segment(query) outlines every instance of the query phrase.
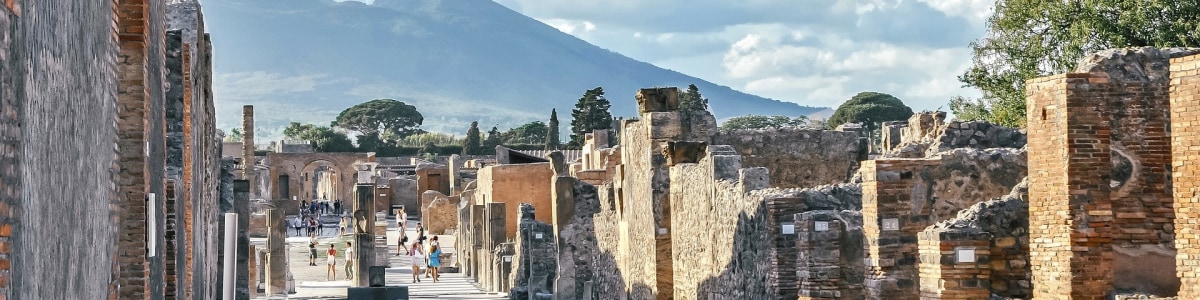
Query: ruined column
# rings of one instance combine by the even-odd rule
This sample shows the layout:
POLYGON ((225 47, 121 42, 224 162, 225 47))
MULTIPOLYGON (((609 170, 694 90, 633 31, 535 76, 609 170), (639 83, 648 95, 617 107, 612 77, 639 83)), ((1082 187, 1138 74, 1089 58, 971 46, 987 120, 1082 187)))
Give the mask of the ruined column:
POLYGON ((864 283, 866 299, 918 299, 921 282, 918 267, 919 246, 917 240, 917 234, 930 225, 933 220, 931 203, 933 195, 927 192, 931 183, 925 180, 922 175, 942 162, 938 159, 890 159, 865 161, 861 169, 862 178, 863 231, 866 249, 866 269, 864 283))
POLYGON ((484 213, 486 205, 469 205, 470 213, 470 241, 468 245, 470 248, 466 249, 470 254, 468 266, 471 277, 477 282, 481 282, 481 261, 484 249, 483 245, 485 225, 484 213))
POLYGON ((354 275, 352 279, 352 287, 369 287, 369 277, 362 273, 367 271, 374 265, 375 255, 375 236, 374 229, 375 225, 374 202, 374 184, 359 184, 355 186, 354 219, 354 231, 355 241, 353 247, 355 247, 355 261, 353 267, 354 275))
POLYGON ((285 248, 286 240, 285 242, 287 226, 285 222, 283 213, 281 209, 272 208, 266 210, 266 214, 268 230, 267 248, 268 254, 267 258, 266 277, 266 295, 272 296, 287 295, 287 275, 286 262, 288 258, 285 248))
POLYGON ((496 246, 504 242, 506 238, 506 207, 504 203, 487 203, 484 215, 486 216, 487 224, 485 224, 483 242, 483 254, 479 262, 483 266, 481 272, 485 274, 480 276, 486 279, 481 283, 487 291, 499 291, 496 286, 494 279, 494 268, 492 268, 493 252, 496 246))
POLYGON ((920 249, 921 299, 926 300, 951 299, 989 299, 992 294, 990 290, 992 269, 989 259, 992 235, 975 228, 951 229, 933 227, 920 233, 919 239, 920 249))
POLYGON ((533 206, 527 203, 521 203, 518 218, 520 218, 519 233, 514 244, 517 249, 517 255, 513 260, 513 268, 517 271, 513 272, 513 284, 510 294, 514 299, 523 299, 528 298, 530 294, 536 295, 553 293, 552 286, 549 285, 549 278, 556 278, 557 268, 556 243, 553 237, 553 226, 539 221, 535 221, 533 206))
POLYGON ((450 194, 447 196, 452 196, 459 195, 460 191, 460 182, 461 178, 460 169, 462 162, 460 156, 456 154, 452 154, 449 158, 448 163, 448 174, 450 189, 450 194))
MULTIPOLYGON (((243 178, 249 182, 251 191, 253 191, 255 186, 255 167, 254 120, 254 107, 251 105, 245 105, 243 108, 243 121, 242 125, 243 137, 243 165, 244 169, 243 178)), ((262 196, 268 197, 266 194, 262 196)))
POLYGON ((1178 252, 1176 256, 1176 272, 1181 284, 1178 294, 1178 299, 1200 299, 1200 266, 1195 263, 1200 257, 1200 224, 1193 223, 1200 215, 1200 196, 1197 192, 1200 188, 1200 147, 1200 128, 1197 124, 1200 120, 1200 74, 1195 70, 1200 69, 1200 55, 1171 59, 1170 115, 1171 127, 1173 181, 1175 245, 1178 252))
POLYGON ((240 300, 248 300, 251 294, 250 265, 252 263, 250 254, 249 237, 247 233, 250 215, 249 208, 249 184, 247 180, 234 180, 234 212, 238 214, 237 253, 236 298, 240 300))
POLYGON ((1089 74, 1064 74, 1029 80, 1026 86, 1028 139, 1030 258, 1034 283, 1033 299, 1104 299, 1113 288, 1113 202, 1110 196, 1111 153, 1110 149, 1109 122, 1105 106, 1099 105, 1109 91, 1108 78, 1089 74))

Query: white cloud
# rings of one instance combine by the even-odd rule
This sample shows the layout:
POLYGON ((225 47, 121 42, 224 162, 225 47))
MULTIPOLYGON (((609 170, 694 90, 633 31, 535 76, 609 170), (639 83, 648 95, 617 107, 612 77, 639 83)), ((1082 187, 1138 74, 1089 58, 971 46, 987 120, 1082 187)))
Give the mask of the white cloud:
POLYGON ((978 96, 977 90, 961 88, 956 78, 970 63, 969 41, 983 35, 983 23, 990 11, 992 0, 855 0, 809 1, 799 4, 793 0, 614 0, 606 1, 584 0, 496 0, 500 3, 594 44, 634 58, 758 95, 809 105, 835 106, 859 91, 876 91, 894 94, 916 109, 932 109, 943 105, 953 95, 978 96))

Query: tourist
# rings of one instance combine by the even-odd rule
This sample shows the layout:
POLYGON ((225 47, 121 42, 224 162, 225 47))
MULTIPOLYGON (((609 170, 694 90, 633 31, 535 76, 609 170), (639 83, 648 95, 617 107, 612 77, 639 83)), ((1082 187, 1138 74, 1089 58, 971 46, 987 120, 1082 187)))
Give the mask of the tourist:
POLYGON ((347 226, 346 219, 344 218, 339 218, 338 231, 339 229, 339 235, 345 235, 346 233, 347 226))
POLYGON ((421 243, 422 242, 418 241, 413 243, 409 251, 412 256, 412 269, 413 283, 419 282, 421 281, 419 276, 421 272, 421 266, 425 263, 425 259, 423 256, 421 243))
POLYGON ((313 217, 309 217, 308 222, 308 229, 310 233, 310 234, 317 235, 320 233, 316 232, 317 227, 317 223, 315 219, 313 217))
POLYGON ((334 213, 339 214, 341 214, 341 205, 340 201, 335 201, 333 205, 334 205, 334 213))
POLYGON ((327 263, 328 267, 327 272, 327 280, 330 281, 336 279, 336 262, 337 252, 335 248, 334 249, 334 244, 331 243, 327 252, 327 263))
POLYGON ((296 236, 301 237, 299 236, 303 236, 301 233, 302 229, 302 225, 299 214, 293 218, 293 219, 291 223, 296 232, 296 236))
POLYGON ((402 255, 400 253, 400 249, 404 249, 406 253, 405 252, 406 256, 408 253, 407 249, 405 246, 408 242, 408 238, 406 234, 402 231, 399 238, 398 239, 399 241, 397 247, 397 252, 396 256, 402 255))
POLYGON ((431 250, 429 253, 429 265, 427 269, 432 273, 433 282, 439 282, 439 275, 441 248, 431 243, 431 250))
POLYGON ((314 237, 310 239, 309 249, 310 247, 309 266, 316 266, 317 251, 316 246, 315 237, 314 237))
POLYGON ((423 226, 422 223, 418 222, 417 225, 416 229, 418 238, 418 240, 424 240, 425 238, 425 231, 423 226))
POLYGON ((345 266, 346 280, 350 280, 354 277, 352 264, 355 258, 354 255, 354 250, 350 241, 347 241, 346 244, 347 246, 345 252, 345 256, 346 262, 345 266))
MULTIPOLYGON (((429 249, 427 253, 429 253, 428 260, 431 266, 433 265, 433 262, 436 257, 434 255, 434 249, 440 249, 440 244, 438 241, 438 236, 435 235, 431 237, 429 244, 429 249)), ((426 269, 426 273, 425 275, 428 279, 431 275, 436 276, 434 268, 430 267, 426 269)))

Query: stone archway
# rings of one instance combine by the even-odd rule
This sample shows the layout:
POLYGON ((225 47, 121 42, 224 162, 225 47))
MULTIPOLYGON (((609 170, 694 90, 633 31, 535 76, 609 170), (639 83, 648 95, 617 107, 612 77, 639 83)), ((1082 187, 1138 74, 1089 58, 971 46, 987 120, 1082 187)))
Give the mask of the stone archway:
POLYGON ((331 200, 343 200, 348 201, 353 199, 353 189, 357 172, 355 165, 367 162, 369 158, 367 153, 268 153, 267 159, 270 170, 269 182, 273 185, 267 189, 270 193, 268 198, 274 200, 290 199, 294 196, 298 200, 308 200, 324 198, 331 200))

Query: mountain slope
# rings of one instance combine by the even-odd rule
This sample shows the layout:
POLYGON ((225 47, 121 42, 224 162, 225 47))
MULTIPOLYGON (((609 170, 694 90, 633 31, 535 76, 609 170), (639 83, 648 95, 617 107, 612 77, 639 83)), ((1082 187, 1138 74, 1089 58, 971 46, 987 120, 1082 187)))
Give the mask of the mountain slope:
POLYGON ((376 0, 373 6, 351 1, 338 3, 331 0, 205 0, 206 21, 214 47, 219 128, 239 127, 241 104, 255 104, 258 135, 275 139, 289 120, 325 124, 344 108, 376 98, 391 98, 413 104, 426 116, 425 130, 463 133, 471 121, 479 120, 481 125, 505 128, 547 118, 552 107, 569 119, 569 111, 585 90, 601 85, 612 103, 615 116, 633 116, 636 108, 632 97, 637 88, 660 86, 680 86, 695 83, 708 99, 718 119, 751 113, 801 115, 821 110, 746 94, 693 77, 640 62, 593 45, 488 0, 376 0))

